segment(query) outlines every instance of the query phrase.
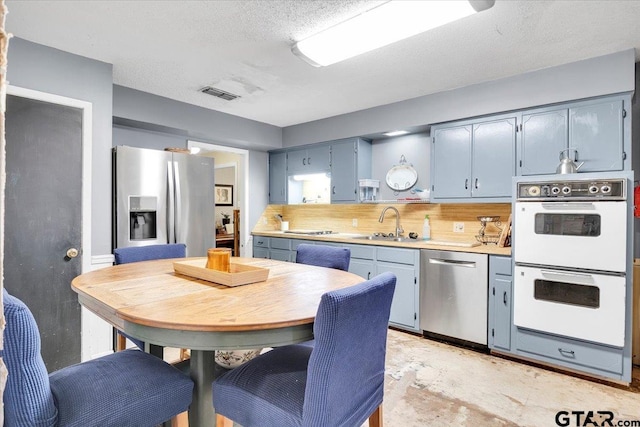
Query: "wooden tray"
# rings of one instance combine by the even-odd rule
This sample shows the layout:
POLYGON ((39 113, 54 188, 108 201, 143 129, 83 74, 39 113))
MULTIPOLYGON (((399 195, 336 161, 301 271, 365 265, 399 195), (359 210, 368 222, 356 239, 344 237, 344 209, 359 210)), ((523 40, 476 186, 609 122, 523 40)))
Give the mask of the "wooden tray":
POLYGON ((269 270, 264 268, 237 263, 231 261, 230 266, 230 272, 223 272, 205 267, 207 259, 201 259, 197 260, 181 261, 174 262, 174 270, 178 273, 218 284, 233 287, 267 280, 269 274, 269 270))

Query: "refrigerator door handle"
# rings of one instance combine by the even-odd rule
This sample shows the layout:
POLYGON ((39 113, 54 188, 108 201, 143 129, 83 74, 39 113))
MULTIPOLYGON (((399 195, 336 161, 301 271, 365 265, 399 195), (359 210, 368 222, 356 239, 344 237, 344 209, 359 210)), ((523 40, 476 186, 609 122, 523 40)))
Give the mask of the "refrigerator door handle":
POLYGON ((173 161, 168 161, 167 164, 168 198, 167 199, 167 220, 166 222, 168 243, 175 243, 175 231, 174 227, 175 221, 175 194, 174 187, 175 183, 174 178, 173 161))
POLYGON ((180 235, 180 227, 182 215, 182 201, 181 190, 180 177, 179 166, 178 162, 174 161, 173 163, 174 167, 175 194, 174 215, 173 228, 174 226, 175 237, 173 243, 178 243, 178 239, 182 240, 183 236, 180 235))

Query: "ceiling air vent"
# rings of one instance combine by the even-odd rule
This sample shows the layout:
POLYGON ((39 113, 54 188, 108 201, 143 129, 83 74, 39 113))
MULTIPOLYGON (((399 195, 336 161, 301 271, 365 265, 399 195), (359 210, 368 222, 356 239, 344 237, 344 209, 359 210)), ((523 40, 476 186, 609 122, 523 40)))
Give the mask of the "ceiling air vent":
POLYGON ((199 90, 200 92, 220 98, 229 101, 233 100, 240 97, 241 96, 237 95, 218 89, 211 86, 206 86, 199 90))

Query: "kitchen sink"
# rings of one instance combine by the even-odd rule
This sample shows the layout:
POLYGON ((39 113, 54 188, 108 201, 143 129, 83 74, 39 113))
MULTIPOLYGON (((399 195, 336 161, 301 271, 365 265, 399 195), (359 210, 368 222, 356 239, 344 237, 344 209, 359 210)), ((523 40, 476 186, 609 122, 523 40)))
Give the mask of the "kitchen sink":
POLYGON ((383 236, 378 235, 363 235, 359 236, 355 236, 351 239, 362 240, 378 241, 401 242, 416 242, 416 239, 412 239, 408 237, 383 236))

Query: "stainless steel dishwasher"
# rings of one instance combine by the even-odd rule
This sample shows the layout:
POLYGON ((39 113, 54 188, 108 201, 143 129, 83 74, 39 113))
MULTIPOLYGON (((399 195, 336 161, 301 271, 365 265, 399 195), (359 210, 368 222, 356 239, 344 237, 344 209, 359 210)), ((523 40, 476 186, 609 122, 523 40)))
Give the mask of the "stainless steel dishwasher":
POLYGON ((478 344, 487 345, 487 311, 488 289, 488 256, 484 254, 463 253, 459 252, 430 250, 421 250, 420 258, 421 262, 420 285, 420 327, 427 336, 432 334, 478 344))

